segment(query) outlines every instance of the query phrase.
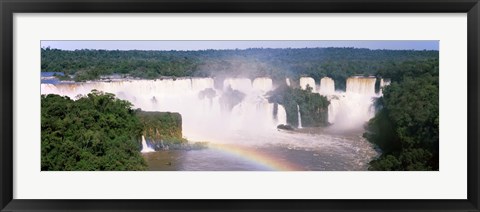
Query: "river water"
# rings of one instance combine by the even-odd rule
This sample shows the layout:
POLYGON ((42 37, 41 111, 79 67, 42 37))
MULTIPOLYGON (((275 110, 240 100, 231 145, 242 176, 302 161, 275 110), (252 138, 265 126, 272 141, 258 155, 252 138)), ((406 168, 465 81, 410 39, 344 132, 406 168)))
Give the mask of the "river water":
MULTIPOLYGON (((224 143, 211 143, 206 149, 196 150, 163 150, 143 154, 149 166, 149 170, 156 171, 250 171, 354 171, 367 170, 369 161, 379 153, 363 138, 360 130, 348 133, 338 133, 332 129, 304 128, 297 132, 279 131, 265 140, 257 138, 256 141, 263 140, 262 144, 254 144, 246 142, 224 143)), ((248 140, 247 136, 242 138, 248 140)))

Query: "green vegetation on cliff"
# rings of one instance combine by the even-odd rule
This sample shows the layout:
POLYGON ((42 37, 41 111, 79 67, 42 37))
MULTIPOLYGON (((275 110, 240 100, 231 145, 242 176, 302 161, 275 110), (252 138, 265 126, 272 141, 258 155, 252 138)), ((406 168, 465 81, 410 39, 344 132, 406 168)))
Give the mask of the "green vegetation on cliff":
POLYGON ((179 113, 163 112, 147 112, 138 110, 136 114, 142 124, 143 131, 142 136, 143 134, 150 144, 153 144, 156 149, 161 148, 165 146, 170 146, 188 142, 182 136, 182 118, 179 113))
POLYGON ((402 63, 390 72, 394 73, 391 85, 386 87, 383 92, 384 96, 377 100, 376 104, 379 110, 374 118, 370 120, 367 127, 367 131, 364 135, 367 139, 380 147, 383 153, 380 157, 370 162, 370 170, 439 170, 439 73, 438 60, 430 60, 423 63, 402 63))
POLYGON ((269 102, 283 105, 286 111, 287 117, 287 122, 289 125, 298 127, 298 110, 297 106, 298 104, 301 114, 302 126, 307 127, 313 127, 328 126, 328 107, 330 103, 326 97, 321 95, 317 93, 312 93, 312 88, 308 84, 306 90, 296 88, 292 88, 286 85, 284 85, 279 87, 273 91, 269 95, 269 102))
POLYGON ((141 139, 143 135, 151 147, 157 150, 166 149, 201 149, 207 146, 206 142, 190 143, 182 137, 182 119, 181 114, 168 112, 146 112, 139 109, 133 111, 131 102, 117 99, 114 94, 93 90, 87 96, 81 96, 76 102, 68 97, 51 94, 41 96, 41 171, 102 171, 147 170, 147 165, 140 152, 142 148, 141 139))
POLYGON ((145 170, 147 166, 139 151, 141 147, 138 141, 142 130, 142 126, 131 107, 131 102, 116 99, 114 95, 93 90, 90 94, 74 101, 67 97, 52 94, 41 96, 41 170, 45 171, 76 170, 86 171, 91 170, 145 170))
POLYGON ((316 48, 290 49, 264 49, 260 48, 241 50, 215 50, 193 51, 147 51, 133 50, 129 51, 83 50, 69 51, 47 48, 41 50, 41 71, 46 72, 62 72, 68 75, 73 75, 76 81, 94 80, 103 75, 122 74, 137 77, 151 79, 163 76, 180 77, 188 76, 201 77, 213 76, 220 77, 224 76, 235 77, 270 77, 275 80, 284 81, 286 76, 296 81, 300 76, 310 76, 317 80, 323 77, 330 77, 335 80, 336 89, 345 89, 345 82, 348 77, 356 75, 373 75, 387 77, 401 63, 408 61, 412 63, 416 63, 431 59, 438 59, 438 51, 388 50, 378 50, 347 48, 316 48))

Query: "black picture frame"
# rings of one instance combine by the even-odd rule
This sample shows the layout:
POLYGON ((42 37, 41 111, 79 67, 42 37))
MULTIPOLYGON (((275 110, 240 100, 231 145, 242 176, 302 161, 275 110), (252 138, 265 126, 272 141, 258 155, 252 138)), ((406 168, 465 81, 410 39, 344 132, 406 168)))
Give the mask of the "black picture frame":
POLYGON ((230 0, 226 1, 216 0, 102 0, 69 1, 64 0, 0 0, 1 22, 0 28, 1 34, 0 78, 1 82, 0 100, 2 100, 0 111, 1 126, 0 131, 0 211, 64 211, 68 210, 85 211, 245 211, 374 211, 382 210, 419 211, 480 211, 479 185, 479 159, 480 149, 478 143, 480 129, 478 124, 479 116, 478 110, 479 80, 479 23, 480 6, 478 0, 336 0, 230 0), (115 200, 23 200, 13 199, 13 121, 13 72, 13 13, 93 13, 116 13, 123 12, 161 13, 186 12, 200 13, 204 12, 253 13, 263 12, 270 13, 286 12, 305 13, 457 13, 468 13, 468 149, 468 198, 464 200, 273 200, 115 200))

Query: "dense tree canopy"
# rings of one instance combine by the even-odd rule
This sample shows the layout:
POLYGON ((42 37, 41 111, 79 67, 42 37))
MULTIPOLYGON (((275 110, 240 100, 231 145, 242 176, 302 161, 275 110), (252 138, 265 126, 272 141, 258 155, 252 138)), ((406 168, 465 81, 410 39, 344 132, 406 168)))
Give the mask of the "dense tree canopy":
POLYGON ((370 141, 376 144, 382 149, 383 153, 380 157, 370 163, 372 170, 439 170, 439 164, 438 150, 439 146, 439 83, 438 60, 430 60, 423 63, 412 64, 408 63, 402 65, 402 71, 398 70, 389 70, 395 74, 395 79, 391 85, 385 88, 383 97, 378 100, 376 104, 380 109, 374 118, 370 120, 365 137, 370 141))
POLYGON ((115 98, 113 94, 103 93, 95 90, 74 102, 69 98, 51 94, 46 96, 42 94, 41 101, 41 170, 48 170, 145 170, 147 166, 139 151, 141 147, 138 141, 142 131, 142 126, 131 107, 131 103, 115 98))
POLYGON ((144 135, 147 143, 153 148, 157 150, 161 149, 170 148, 170 147, 174 148, 180 145, 184 144, 186 145, 188 141, 182 137, 182 118, 181 114, 177 113, 165 112, 141 111, 140 109, 137 109, 136 114, 142 124, 143 128, 142 136, 144 135))
POLYGON ((76 81, 81 81, 97 79, 103 75, 119 74, 150 79, 165 76, 175 77, 192 76, 204 77, 209 76, 221 77, 226 76, 258 77, 267 76, 277 80, 284 80, 285 76, 296 80, 301 76, 309 76, 318 79, 327 76, 335 80, 337 89, 345 89, 345 79, 354 75, 378 75, 395 78, 397 74, 396 69, 397 65, 407 60, 416 65, 418 61, 438 58, 438 51, 388 50, 378 50, 347 48, 315 48, 293 49, 265 49, 229 50, 179 51, 147 51, 133 50, 129 51, 85 50, 68 51, 48 48, 42 49, 41 60, 41 70, 45 72, 62 72, 68 75, 72 75, 76 81))

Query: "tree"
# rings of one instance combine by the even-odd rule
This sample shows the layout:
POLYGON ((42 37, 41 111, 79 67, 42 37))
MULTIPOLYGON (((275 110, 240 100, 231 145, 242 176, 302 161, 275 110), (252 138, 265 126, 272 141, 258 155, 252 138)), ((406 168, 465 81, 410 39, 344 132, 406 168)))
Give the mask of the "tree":
POLYGON ((94 91, 86 96, 74 101, 66 97, 51 94, 46 96, 42 94, 41 101, 41 170, 85 170, 144 170, 148 167, 140 154, 139 138, 142 130, 142 126, 131 107, 131 103, 117 99, 111 94, 94 91))
POLYGON ((417 75, 412 78, 412 72, 407 71, 397 77, 398 83, 394 82, 389 86, 384 89, 384 96, 380 100, 381 108, 374 118, 370 120, 367 127, 367 131, 364 135, 367 139, 381 148, 383 152, 381 156, 370 163, 370 169, 375 170, 439 170, 439 92, 438 69, 438 61, 425 61, 426 64, 416 65, 417 69, 417 75))
POLYGON ((349 48, 313 48, 291 49, 258 49, 232 50, 178 51, 147 51, 133 50, 127 51, 83 50, 67 51, 55 49, 41 49, 41 66, 43 72, 63 72, 68 75, 74 75, 75 81, 82 81, 99 79, 101 75, 126 74, 130 76, 149 79, 159 78, 164 76, 177 77, 191 76, 196 77, 247 77, 251 78, 268 76, 275 80, 284 80, 287 76, 294 80, 303 75, 319 79, 323 77, 330 77, 336 81, 336 89, 345 90, 345 80, 352 75, 376 75, 391 78, 395 81, 406 73, 418 74, 417 69, 432 65, 423 61, 438 59, 438 51, 390 50, 376 50, 349 48), (399 64, 403 64, 400 68, 399 64))

